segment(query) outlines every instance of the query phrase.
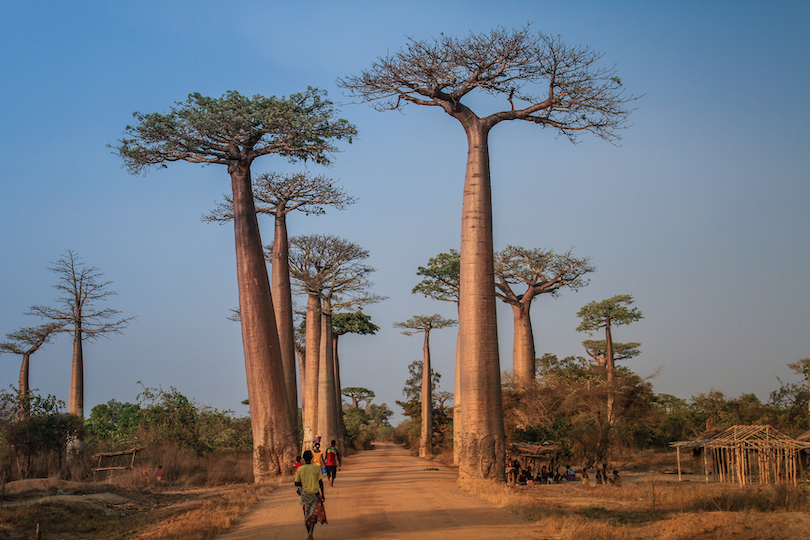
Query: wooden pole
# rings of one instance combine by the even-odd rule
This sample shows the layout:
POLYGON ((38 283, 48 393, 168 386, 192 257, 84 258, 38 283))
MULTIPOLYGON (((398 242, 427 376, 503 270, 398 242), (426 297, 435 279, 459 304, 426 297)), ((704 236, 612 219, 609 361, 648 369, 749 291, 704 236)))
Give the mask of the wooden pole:
POLYGON ((676 447, 677 456, 678 474, 678 479, 680 483, 682 480, 681 462, 680 455, 680 447, 676 447))

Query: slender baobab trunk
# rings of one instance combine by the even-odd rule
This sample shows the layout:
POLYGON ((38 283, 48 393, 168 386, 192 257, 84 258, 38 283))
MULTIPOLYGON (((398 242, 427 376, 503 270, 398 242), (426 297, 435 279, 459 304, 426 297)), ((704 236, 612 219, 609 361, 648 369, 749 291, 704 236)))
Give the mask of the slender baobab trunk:
POLYGON ((460 118, 467 134, 469 147, 463 199, 460 260, 459 332, 461 351, 461 387, 463 407, 462 439, 459 460, 459 474, 461 478, 471 477, 505 480, 505 439, 499 363, 494 282, 491 195, 487 136, 489 128, 470 112, 460 118))
POLYGON ((30 387, 29 383, 30 357, 30 353, 26 353, 22 355, 23 357, 21 367, 19 385, 19 420, 25 420, 29 417, 30 409, 30 387))
POLYGON ((302 391, 304 403, 303 430, 303 450, 311 449, 314 436, 318 435, 319 403, 319 372, 321 332, 322 324, 321 320, 322 316, 321 301, 317 294, 308 294, 306 325, 306 352, 305 387, 302 391))
POLYGON ((606 333, 606 354, 605 358, 606 362, 607 382, 607 401, 606 414, 607 422, 612 429, 614 424, 614 409, 615 397, 614 393, 615 371, 615 367, 611 329, 610 324, 608 320, 605 327, 606 333))
POLYGON ((423 361, 422 398, 421 402, 422 410, 421 443, 420 441, 419 457, 428 458, 432 456, 432 437, 433 431, 432 396, 431 363, 429 344, 429 335, 430 331, 427 327, 425 330, 425 339, 423 347, 423 361))
POLYGON ((69 405, 68 412, 83 418, 84 404, 84 387, 83 364, 83 353, 82 344, 83 338, 81 326, 78 323, 73 333, 73 351, 69 405))
POLYGON ((521 381, 531 381, 535 379, 535 353, 533 333, 529 310, 531 304, 525 304, 517 305, 511 304, 513 312, 514 328, 513 359, 513 375, 516 383, 520 384, 521 381))
POLYGON ((253 438, 253 459, 254 481, 265 482, 275 475, 291 472, 298 448, 296 431, 290 421, 289 408, 269 280, 255 210, 250 176, 249 163, 235 162, 229 168, 233 187, 234 222, 239 300, 243 344, 244 348, 253 438))
POLYGON ((288 259, 289 249, 285 209, 281 206, 277 209, 275 217, 274 238, 272 257, 272 295, 280 346, 280 351, 289 406, 290 422, 298 428, 298 407, 295 362, 295 337, 294 333, 292 299, 288 259))
POLYGON ((340 375, 340 368, 338 352, 338 346, 339 334, 333 334, 333 361, 336 404, 337 426, 337 443, 339 451, 343 454, 345 450, 344 440, 345 438, 345 428, 343 420, 343 410, 340 375))
POLYGON ((323 299, 323 304, 321 322, 321 337, 318 392, 318 433, 326 443, 337 438, 338 433, 333 359, 332 340, 332 318, 331 305, 328 299, 323 299))

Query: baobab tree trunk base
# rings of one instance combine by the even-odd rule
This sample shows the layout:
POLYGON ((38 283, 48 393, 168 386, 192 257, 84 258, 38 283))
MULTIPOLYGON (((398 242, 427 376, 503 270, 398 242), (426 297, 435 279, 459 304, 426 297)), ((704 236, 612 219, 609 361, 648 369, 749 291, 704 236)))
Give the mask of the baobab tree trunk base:
POLYGON ((462 442, 459 454, 459 479, 487 479, 505 481, 505 462, 503 457, 505 453, 505 437, 501 435, 492 435, 481 437, 481 434, 468 432, 463 434, 462 442))

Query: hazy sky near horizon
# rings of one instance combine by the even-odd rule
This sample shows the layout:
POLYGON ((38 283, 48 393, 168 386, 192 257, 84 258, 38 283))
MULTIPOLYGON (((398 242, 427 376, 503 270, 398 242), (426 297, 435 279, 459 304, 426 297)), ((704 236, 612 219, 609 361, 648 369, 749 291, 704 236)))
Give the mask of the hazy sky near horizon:
MULTIPOLYGON (((585 134, 576 145, 530 123, 502 122, 490 135, 495 248, 518 245, 589 255, 598 269, 588 286, 553 298, 537 297, 532 311, 537 354, 584 355, 576 312, 590 301, 631 293, 645 319, 615 330, 616 341, 640 341, 642 354, 627 365, 652 379, 655 390, 685 398, 715 389, 732 396, 753 391, 763 400, 783 382, 800 381, 785 365, 810 354, 810 149, 810 4, 801 1, 557 2, 535 1, 373 1, 313 2, 237 1, 31 2, 0 1, 0 199, 0 336, 42 322, 24 314, 32 304, 54 305, 56 276, 47 269, 69 249, 102 272, 117 294, 102 305, 136 318, 123 334, 85 344, 86 412, 110 399, 135 402, 142 387, 174 387, 199 403, 245 414, 246 383, 239 326, 226 318, 238 304, 232 227, 202 223, 201 218, 230 189, 224 167, 174 163, 141 176, 130 176, 108 146, 120 139, 134 112, 164 112, 191 92, 217 97, 232 89, 247 95, 290 95, 311 86, 324 89, 361 134, 351 145, 343 144, 331 168, 308 165, 310 171, 335 177, 358 202, 344 211, 289 217, 290 234, 326 233, 341 236, 370 250, 375 292, 390 298, 365 310, 382 330, 375 336, 343 336, 340 347, 343 386, 369 387, 398 414, 408 364, 421 358, 422 338, 403 336, 391 323, 434 312, 455 319, 455 306, 411 294, 418 266, 458 245, 466 143, 460 124, 436 108, 409 106, 398 112, 380 113, 343 95, 335 79, 359 73, 379 57, 417 39, 531 25, 534 29, 604 53, 603 66, 615 65, 627 92, 640 97, 619 147, 585 134)), ((62 335, 31 357, 31 387, 67 401, 71 363, 71 337, 62 335)), ((441 390, 453 391, 454 329, 431 334, 434 367, 442 374, 441 390)), ((499 304, 501 369, 511 370, 512 324, 509 307, 499 304)), ((253 173, 301 171, 306 167, 272 155, 255 161, 253 173)), ((0 355, 0 387, 17 386, 20 357, 0 355)), ((492 103, 472 95, 471 106, 482 116, 492 103)), ((272 222, 260 219, 265 242, 272 240, 272 222)))

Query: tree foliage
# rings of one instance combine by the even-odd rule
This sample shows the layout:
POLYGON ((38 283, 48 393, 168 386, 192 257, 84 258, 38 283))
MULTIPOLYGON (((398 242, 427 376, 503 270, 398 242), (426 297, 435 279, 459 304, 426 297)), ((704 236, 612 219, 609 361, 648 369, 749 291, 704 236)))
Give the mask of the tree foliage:
POLYGON ((417 274, 425 278, 413 288, 412 293, 422 295, 436 300, 458 302, 459 296, 460 256, 459 251, 450 248, 449 253, 441 253, 430 259, 426 267, 418 267, 417 274))
POLYGON ((324 92, 311 87, 305 92, 279 98, 256 95, 250 98, 235 91, 229 91, 219 98, 206 97, 198 93, 190 94, 185 102, 176 102, 169 113, 133 113, 136 123, 125 127, 125 135, 114 148, 132 173, 140 173, 152 166, 177 161, 206 164, 210 163, 228 165, 237 160, 252 160, 264 155, 277 154, 293 160, 311 160, 320 164, 328 164, 332 153, 337 150, 333 141, 345 139, 349 141, 356 135, 356 128, 345 120, 335 118, 336 111, 324 92))

